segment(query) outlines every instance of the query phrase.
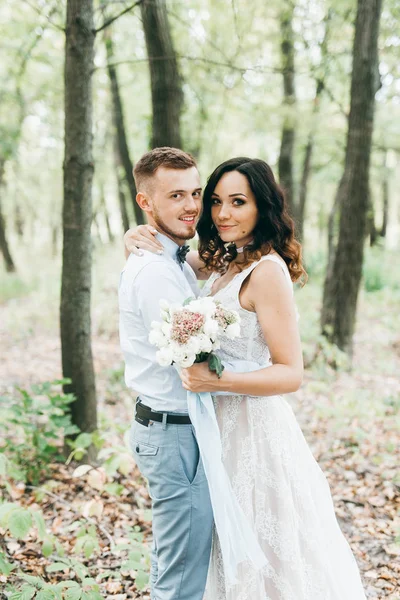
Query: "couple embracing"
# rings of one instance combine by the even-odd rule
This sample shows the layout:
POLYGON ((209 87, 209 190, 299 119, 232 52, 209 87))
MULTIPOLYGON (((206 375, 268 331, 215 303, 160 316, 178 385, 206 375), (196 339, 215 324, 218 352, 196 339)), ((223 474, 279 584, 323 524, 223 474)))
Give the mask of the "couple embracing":
POLYGON ((121 344, 126 364, 125 383, 138 394, 131 434, 132 449, 141 473, 148 481, 153 513, 153 542, 150 579, 152 600, 365 600, 356 561, 337 523, 328 483, 310 451, 284 394, 297 390, 302 382, 303 365, 292 284, 305 276, 299 243, 295 240, 293 223, 287 212, 284 196, 269 166, 263 160, 240 157, 225 161, 213 171, 203 192, 194 158, 175 148, 156 148, 142 157, 134 169, 138 204, 147 215, 148 225, 126 233, 125 242, 130 254, 121 276, 119 292, 121 344), (227 308, 237 311, 241 318, 241 335, 236 339, 221 338, 219 356, 226 366, 220 378, 202 362, 179 372, 172 366, 160 366, 156 359, 156 349, 148 340, 152 321, 160 321, 160 300, 182 304, 189 296, 213 296, 227 308), (187 392, 212 392, 222 449, 222 462, 242 515, 264 558, 261 565, 246 559, 237 566, 235 581, 227 577, 218 533, 213 524, 213 504, 195 430, 188 413, 187 392), (199 238, 198 251, 189 251, 185 241, 194 238, 197 229, 199 238), (196 280, 207 280, 200 291, 196 280), (244 369, 245 360, 256 368, 244 369))

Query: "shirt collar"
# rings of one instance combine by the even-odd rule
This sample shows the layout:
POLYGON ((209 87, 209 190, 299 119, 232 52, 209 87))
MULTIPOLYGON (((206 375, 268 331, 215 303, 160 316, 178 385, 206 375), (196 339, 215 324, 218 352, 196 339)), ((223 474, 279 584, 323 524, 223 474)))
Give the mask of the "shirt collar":
POLYGON ((164 248, 165 254, 176 260, 176 253, 178 249, 180 246, 167 236, 161 233, 157 233, 156 237, 160 241, 164 248))

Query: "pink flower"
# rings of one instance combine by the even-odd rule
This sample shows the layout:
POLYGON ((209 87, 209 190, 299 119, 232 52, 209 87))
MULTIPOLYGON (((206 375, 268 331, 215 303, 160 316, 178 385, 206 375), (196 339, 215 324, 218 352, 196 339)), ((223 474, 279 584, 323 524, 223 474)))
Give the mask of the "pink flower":
POLYGON ((199 333, 203 326, 205 321, 204 315, 184 309, 180 311, 173 313, 172 322, 171 339, 182 345, 187 343, 190 337, 199 333))

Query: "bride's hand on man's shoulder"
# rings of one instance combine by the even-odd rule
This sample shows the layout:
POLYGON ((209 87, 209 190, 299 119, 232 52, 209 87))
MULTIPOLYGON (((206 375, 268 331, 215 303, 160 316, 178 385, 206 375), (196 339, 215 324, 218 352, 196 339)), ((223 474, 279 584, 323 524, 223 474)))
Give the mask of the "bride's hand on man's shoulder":
POLYGON ((163 245, 157 240, 155 236, 158 232, 153 226, 146 224, 148 225, 141 225, 129 229, 124 235, 125 250, 127 254, 132 253, 138 256, 143 256, 143 250, 147 250, 153 253, 159 254, 163 254, 163 245))

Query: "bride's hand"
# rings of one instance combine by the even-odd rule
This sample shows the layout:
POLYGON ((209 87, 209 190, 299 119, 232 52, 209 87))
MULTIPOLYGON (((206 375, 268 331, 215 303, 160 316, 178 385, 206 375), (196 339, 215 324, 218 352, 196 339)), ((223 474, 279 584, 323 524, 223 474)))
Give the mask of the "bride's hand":
POLYGON ((143 256, 143 250, 147 250, 153 253, 159 254, 163 254, 163 246, 155 237, 157 230, 150 225, 141 225, 130 229, 124 234, 124 242, 126 251, 139 256, 143 256))
POLYGON ((183 387, 188 391, 197 392, 211 392, 217 390, 219 380, 215 372, 211 371, 210 370, 207 362, 202 362, 200 363, 196 363, 190 367, 181 370, 180 375, 183 387))

